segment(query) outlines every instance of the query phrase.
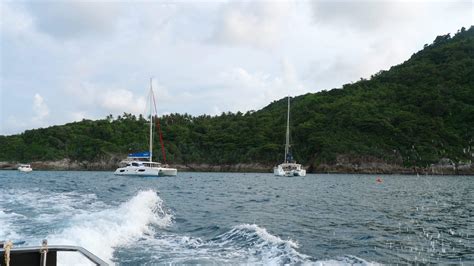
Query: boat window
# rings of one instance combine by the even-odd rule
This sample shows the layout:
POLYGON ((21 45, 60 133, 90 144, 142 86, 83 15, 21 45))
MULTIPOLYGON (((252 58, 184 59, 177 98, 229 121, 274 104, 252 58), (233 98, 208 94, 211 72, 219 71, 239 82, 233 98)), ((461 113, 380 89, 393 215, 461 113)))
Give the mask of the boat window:
POLYGON ((142 172, 146 171, 144 170, 146 169, 140 169, 137 171, 142 172))
POLYGON ((124 172, 126 170, 120 170, 120 172, 124 172))
POLYGON ((137 163, 132 163, 132 166, 139 166, 139 164, 137 163))

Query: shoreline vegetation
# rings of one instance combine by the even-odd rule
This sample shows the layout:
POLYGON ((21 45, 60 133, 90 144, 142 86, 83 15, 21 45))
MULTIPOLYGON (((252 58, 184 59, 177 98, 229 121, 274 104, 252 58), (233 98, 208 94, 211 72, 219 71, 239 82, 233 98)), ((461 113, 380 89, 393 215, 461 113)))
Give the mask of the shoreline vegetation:
MULTIPOLYGON (((437 36, 433 42, 414 54, 405 62, 374 74, 370 78, 347 84, 339 88, 292 97, 291 138, 293 157, 305 167, 309 173, 463 174, 474 174, 474 26, 468 29, 462 28, 454 36, 446 35, 437 36)), ((270 172, 274 166, 282 161, 283 138, 286 127, 287 98, 282 98, 259 110, 233 113, 229 112, 214 116, 207 115, 171 114, 161 116, 159 122, 162 129, 168 163, 182 171, 270 172)), ((17 163, 30 163, 34 169, 69 170, 113 170, 127 154, 147 150, 147 118, 125 113, 116 117, 109 115, 105 119, 80 121, 58 126, 28 130, 20 134, 0 137, 0 169, 15 169, 17 163)), ((155 161, 163 161, 161 147, 155 145, 153 152, 155 161)))
MULTIPOLYGON (((338 162, 332 165, 324 164, 308 168, 308 173, 313 173, 317 174, 326 173, 349 174, 389 174, 452 175, 474 175, 474 164, 466 164, 458 165, 448 159, 442 160, 439 164, 434 164, 429 167, 413 167, 409 168, 394 164, 390 164, 376 160, 370 161, 356 161, 345 158, 341 158, 338 162)), ((31 163, 34 170, 81 171, 113 171, 117 168, 118 161, 114 160, 110 161, 89 162, 87 161, 71 161, 67 159, 56 161, 36 161, 31 163)), ((259 163, 241 163, 237 164, 223 164, 219 165, 213 164, 173 164, 179 171, 194 172, 252 172, 271 173, 273 170, 273 166, 259 163)), ((0 170, 16 170, 20 163, 0 162, 0 170)))

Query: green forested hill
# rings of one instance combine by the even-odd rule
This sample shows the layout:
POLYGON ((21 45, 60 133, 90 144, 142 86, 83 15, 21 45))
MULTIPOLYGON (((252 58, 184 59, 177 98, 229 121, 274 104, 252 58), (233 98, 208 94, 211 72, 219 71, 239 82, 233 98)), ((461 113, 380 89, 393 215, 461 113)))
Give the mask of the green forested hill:
MULTIPOLYGON (((412 56, 409 60, 386 71, 382 71, 372 76, 370 80, 361 80, 337 89, 299 96, 292 99, 292 139, 294 155, 298 161, 308 166, 334 163, 337 157, 342 155, 348 158, 372 158, 405 166, 427 166, 446 157, 458 163, 473 160, 474 136, 474 27, 468 30, 462 29, 454 36, 438 36, 434 42, 412 56)), ((161 120, 168 160, 173 163, 197 163, 230 164, 256 162, 273 165, 283 159, 283 150, 286 115, 286 99, 281 99, 256 112, 238 113, 225 113, 219 116, 197 116, 174 114, 163 116, 161 120)), ((41 129, 28 130, 21 134, 10 136, 0 136, 0 161, 56 160, 66 158, 73 160, 95 160, 147 149, 147 127, 145 118, 126 115, 94 121, 89 120, 41 129)), ((155 155, 161 156, 160 147, 156 145, 155 155)))

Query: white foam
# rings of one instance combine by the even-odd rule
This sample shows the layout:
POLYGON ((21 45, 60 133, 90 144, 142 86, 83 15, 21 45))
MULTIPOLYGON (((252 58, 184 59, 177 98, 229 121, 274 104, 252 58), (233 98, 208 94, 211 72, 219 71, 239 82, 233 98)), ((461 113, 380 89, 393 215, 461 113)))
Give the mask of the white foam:
POLYGON ((237 264, 252 265, 256 264, 271 265, 293 264, 316 265, 378 265, 377 263, 369 262, 354 256, 349 255, 327 260, 316 260, 297 251, 298 243, 290 239, 286 240, 270 233, 266 229, 255 224, 241 224, 234 227, 228 231, 216 237, 211 240, 205 241, 200 238, 187 236, 158 234, 154 236, 147 236, 140 246, 147 251, 143 254, 151 254, 145 258, 148 264, 160 263, 161 264, 237 264))
POLYGON ((38 190, 16 189, 11 189, 0 192, 0 204, 4 206, 20 206, 26 208, 31 208, 41 216, 30 216, 29 219, 34 219, 40 222, 50 222, 67 218, 79 213, 94 210, 103 209, 106 205, 99 201, 97 201, 97 196, 94 194, 83 194, 75 192, 64 192, 60 193, 54 192, 42 192, 38 190))
POLYGON ((259 225, 253 224, 243 224, 234 227, 233 231, 242 230, 254 231, 259 237, 265 241, 275 245, 284 244, 289 246, 293 248, 298 248, 298 244, 295 242, 291 240, 283 240, 279 237, 271 234, 264 228, 257 226, 259 225))
MULTIPOLYGON (((289 240, 284 240, 277 236, 270 234, 266 229, 255 224, 242 224, 236 226, 231 230, 220 236, 223 240, 222 244, 227 244, 231 241, 242 241, 247 242, 247 253, 248 263, 282 264, 295 263, 300 263, 309 262, 309 256, 300 253, 295 249, 299 247, 295 241, 288 239, 289 240)), ((243 243, 234 243, 240 245, 243 243)))
POLYGON ((48 236, 49 243, 59 244, 78 245, 83 247, 110 263, 114 252, 114 248, 135 241, 143 235, 152 233, 151 224, 161 227, 165 227, 171 224, 172 220, 172 215, 167 213, 163 208, 163 202, 156 192, 148 190, 146 191, 141 191, 128 201, 115 208, 89 213, 82 213, 75 216, 71 219, 68 227, 55 234, 48 236))
MULTIPOLYGON (((113 254, 117 247, 128 249, 136 250, 138 246, 145 256, 144 260, 151 263, 180 264, 216 264, 302 264, 325 265, 377 265, 354 256, 346 256, 318 261, 297 251, 298 243, 290 239, 285 240, 268 232, 266 228, 253 224, 242 224, 235 226, 228 231, 210 240, 206 240, 196 237, 153 231, 153 227, 168 227, 172 222, 173 216, 164 209, 162 199, 152 190, 140 191, 132 198, 118 206, 111 206, 97 200, 96 194, 80 194, 75 192, 61 193, 51 193, 46 196, 39 191, 17 190, 10 190, 0 194, 0 240, 13 239, 21 240, 21 236, 17 233, 22 231, 14 222, 29 219, 40 226, 45 224, 58 223, 57 231, 44 236, 35 235, 33 239, 22 239, 37 246, 42 238, 47 238, 50 245, 63 244, 82 246, 113 265, 113 254), (9 211, 2 207, 14 205, 18 204, 33 208, 37 214, 27 217, 9 211)), ((60 254, 58 258, 60 263, 67 265, 84 265, 87 261, 77 256, 64 256, 60 254)))
POLYGON ((315 265, 334 266, 344 266, 349 265, 372 266, 381 265, 381 264, 374 262, 369 262, 363 259, 350 255, 346 256, 336 258, 338 259, 334 259, 320 260, 313 263, 311 263, 315 265))
POLYGON ((19 218, 23 218, 23 216, 19 214, 13 213, 14 212, 7 213, 0 209, 0 241, 13 240, 17 240, 21 238, 20 234, 19 234, 15 231, 15 227, 14 224, 15 220, 19 218))
POLYGON ((234 227, 228 231, 212 239, 207 241, 195 237, 160 233, 146 237, 140 246, 145 249, 147 254, 154 254, 154 257, 146 258, 151 263, 176 264, 256 264, 268 264, 311 263, 309 256, 301 254, 296 251, 298 244, 291 240, 284 240, 277 236, 270 234, 266 229, 254 224, 242 224, 234 227))

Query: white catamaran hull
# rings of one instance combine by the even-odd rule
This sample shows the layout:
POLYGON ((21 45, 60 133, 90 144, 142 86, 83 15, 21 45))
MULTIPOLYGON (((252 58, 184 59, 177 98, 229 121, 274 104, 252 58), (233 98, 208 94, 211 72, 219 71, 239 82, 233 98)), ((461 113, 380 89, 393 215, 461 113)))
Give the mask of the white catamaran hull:
POLYGON ((286 177, 293 176, 305 176, 306 174, 306 170, 304 169, 282 169, 284 168, 280 166, 273 168, 274 172, 274 175, 277 176, 288 176, 286 177))
POLYGON ((117 175, 140 176, 177 176, 177 169, 173 168, 151 167, 138 167, 128 166, 126 167, 118 168, 115 172, 114 174, 117 175))

